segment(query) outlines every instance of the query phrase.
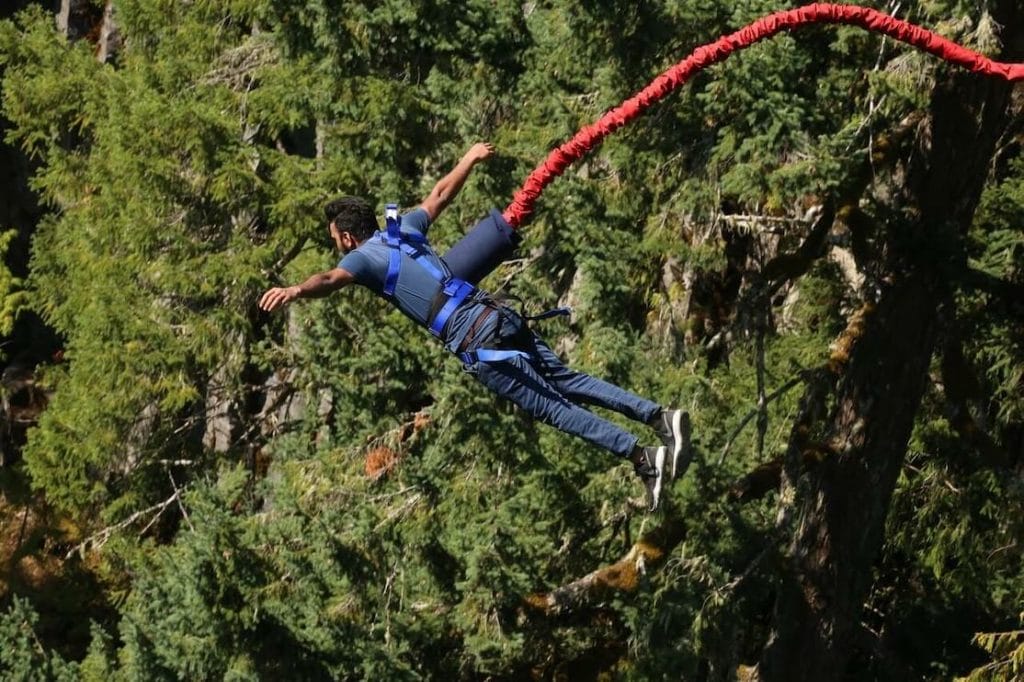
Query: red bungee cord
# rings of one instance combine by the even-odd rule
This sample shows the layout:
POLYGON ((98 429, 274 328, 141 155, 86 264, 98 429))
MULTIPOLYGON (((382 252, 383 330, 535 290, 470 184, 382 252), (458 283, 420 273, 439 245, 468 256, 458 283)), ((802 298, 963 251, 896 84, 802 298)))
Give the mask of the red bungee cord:
POLYGON ((920 27, 869 8, 857 6, 819 3, 769 15, 731 34, 696 49, 687 57, 664 72, 637 94, 605 114, 593 124, 583 127, 572 139, 553 150, 542 164, 532 171, 503 213, 505 220, 514 228, 518 228, 533 212, 535 203, 546 186, 571 164, 581 158, 603 141, 606 136, 628 123, 683 84, 696 73, 727 58, 731 54, 784 30, 815 23, 849 24, 884 34, 933 54, 944 60, 975 72, 1014 81, 1024 80, 1024 65, 997 62, 920 27))

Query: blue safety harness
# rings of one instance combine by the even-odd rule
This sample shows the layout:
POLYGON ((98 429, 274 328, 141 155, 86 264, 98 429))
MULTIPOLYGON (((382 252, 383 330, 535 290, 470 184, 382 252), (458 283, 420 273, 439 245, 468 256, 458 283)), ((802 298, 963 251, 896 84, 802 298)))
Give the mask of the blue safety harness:
MULTIPOLYGON (((400 272, 403 252, 407 255, 441 285, 441 292, 446 298, 440 309, 426 325, 435 337, 440 337, 450 317, 463 302, 478 292, 477 288, 468 282, 443 271, 431 262, 427 255, 434 255, 425 237, 420 233, 401 232, 401 218, 396 204, 387 204, 385 208, 386 231, 378 231, 375 236, 390 248, 389 262, 383 290, 384 297, 392 300, 400 272)), ((516 357, 529 358, 528 353, 516 350, 479 349, 456 354, 467 367, 477 362, 493 362, 506 361, 516 357)))

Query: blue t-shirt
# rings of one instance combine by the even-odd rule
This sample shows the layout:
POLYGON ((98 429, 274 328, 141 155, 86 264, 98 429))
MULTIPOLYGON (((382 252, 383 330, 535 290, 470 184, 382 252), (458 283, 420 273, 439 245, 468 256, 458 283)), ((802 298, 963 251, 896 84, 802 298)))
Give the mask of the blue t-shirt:
MULTIPOLYGON (((433 304, 442 286, 425 268, 403 251, 399 273, 391 302, 407 316, 422 326, 429 327, 433 304)), ((340 259, 338 266, 352 274, 356 282, 382 296, 389 265, 391 248, 375 235, 340 259)), ((471 326, 484 309, 483 305, 467 298, 448 319, 440 338, 449 350, 456 352, 471 326)), ((426 238, 430 223, 428 213, 420 207, 401 216, 401 232, 416 233, 426 238)), ((447 276, 451 275, 447 266, 428 244, 414 244, 435 267, 447 276)), ((496 315, 484 323, 488 327, 496 324, 496 315)), ((487 329, 481 329, 476 335, 485 339, 487 329)))

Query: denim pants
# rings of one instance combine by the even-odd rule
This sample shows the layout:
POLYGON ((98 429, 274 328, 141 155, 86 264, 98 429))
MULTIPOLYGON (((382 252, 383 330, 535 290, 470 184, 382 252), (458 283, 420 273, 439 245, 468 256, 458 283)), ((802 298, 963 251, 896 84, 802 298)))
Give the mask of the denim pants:
POLYGON ((532 416, 567 433, 578 436, 618 456, 629 457, 638 442, 638 437, 585 409, 582 405, 593 405, 613 410, 639 422, 647 423, 660 408, 657 404, 609 383, 567 367, 538 335, 528 328, 520 316, 506 307, 500 307, 499 321, 492 333, 479 340, 478 347, 522 350, 529 356, 494 362, 477 362, 466 368, 482 383, 495 393, 513 402, 532 416))

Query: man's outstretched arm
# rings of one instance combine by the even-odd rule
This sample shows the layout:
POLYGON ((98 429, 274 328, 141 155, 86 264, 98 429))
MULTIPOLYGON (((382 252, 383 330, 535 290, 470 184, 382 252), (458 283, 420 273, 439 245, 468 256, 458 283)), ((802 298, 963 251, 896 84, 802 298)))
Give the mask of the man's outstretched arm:
POLYGON ((299 298, 317 298, 324 297, 354 281, 353 275, 343 268, 335 268, 328 271, 315 274, 302 283, 294 286, 273 288, 264 293, 259 303, 261 309, 270 312, 299 298))
POLYGON ((453 169, 437 183, 431 192, 420 205, 428 213, 431 223, 444 210, 461 189, 472 168, 479 162, 491 156, 494 150, 492 143, 476 143, 468 150, 453 169))

